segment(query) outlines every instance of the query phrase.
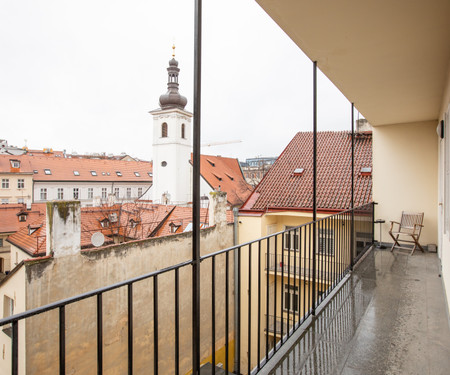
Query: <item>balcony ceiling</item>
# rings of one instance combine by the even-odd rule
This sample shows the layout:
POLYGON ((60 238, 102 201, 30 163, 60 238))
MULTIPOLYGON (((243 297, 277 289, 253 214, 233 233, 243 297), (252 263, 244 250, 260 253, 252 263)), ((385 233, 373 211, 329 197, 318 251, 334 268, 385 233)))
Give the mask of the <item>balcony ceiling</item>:
POLYGON ((316 61, 321 70, 359 110, 373 125, 414 122, 438 119, 448 75, 450 58, 450 0, 384 0, 372 1, 350 0, 322 0, 318 1, 304 0, 256 0, 269 15, 280 26, 311 60, 316 61))

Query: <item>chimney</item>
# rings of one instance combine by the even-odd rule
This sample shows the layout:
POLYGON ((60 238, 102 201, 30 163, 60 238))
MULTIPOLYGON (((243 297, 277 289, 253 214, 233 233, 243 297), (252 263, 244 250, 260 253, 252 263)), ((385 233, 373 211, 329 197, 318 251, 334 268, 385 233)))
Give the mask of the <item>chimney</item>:
POLYGON ((53 258, 75 254, 80 252, 81 244, 81 210, 79 201, 52 201, 46 203, 46 255, 53 255, 53 258))
POLYGON ((209 226, 217 225, 218 226, 225 225, 227 222, 226 212, 227 210, 227 193, 222 191, 215 191, 210 193, 209 216, 209 226))
POLYGON ((359 133, 361 132, 365 132, 372 131, 372 127, 370 123, 365 119, 359 119, 357 120, 356 121, 356 127, 355 131, 359 133))

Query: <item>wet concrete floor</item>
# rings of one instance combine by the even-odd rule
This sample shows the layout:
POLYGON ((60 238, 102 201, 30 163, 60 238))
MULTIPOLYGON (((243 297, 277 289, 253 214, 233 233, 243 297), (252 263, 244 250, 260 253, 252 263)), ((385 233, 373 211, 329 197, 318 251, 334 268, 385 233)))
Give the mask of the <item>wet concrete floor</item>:
POLYGON ((353 375, 357 374, 372 375, 384 374, 431 375, 450 374, 450 333, 438 258, 435 253, 424 253, 416 252, 413 256, 399 251, 372 250, 355 270, 346 282, 319 313, 311 325, 307 328, 270 372, 279 375, 297 374, 308 375, 353 375))

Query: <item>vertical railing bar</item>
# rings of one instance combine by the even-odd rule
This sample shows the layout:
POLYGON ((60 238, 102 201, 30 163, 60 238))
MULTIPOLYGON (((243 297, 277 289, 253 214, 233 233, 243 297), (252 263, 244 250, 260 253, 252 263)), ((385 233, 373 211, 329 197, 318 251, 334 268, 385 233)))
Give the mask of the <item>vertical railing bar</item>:
POLYGON ((103 374, 103 318, 102 309, 103 311, 102 304, 102 293, 97 294, 97 371, 98 375, 103 374))
POLYGON ((129 283, 127 288, 128 320, 128 374, 131 375, 133 372, 133 283, 129 283))
MULTIPOLYGON (((306 240, 306 227, 302 227, 300 232, 300 234, 303 229, 303 237, 304 245, 303 249, 301 253, 301 257, 303 257, 303 289, 305 289, 303 296, 303 305, 302 316, 304 319, 306 312, 306 264, 307 260, 306 253, 306 249, 307 245, 306 240), (304 256, 302 255, 304 252, 304 256)), ((300 322, 301 317, 300 316, 300 310, 298 316, 298 321, 300 322)), ((299 289, 301 286, 301 278, 300 276, 299 285, 299 289)), ((308 281, 308 289, 309 287, 310 283, 308 281)), ((308 300, 309 298, 309 289, 308 291, 308 300)), ((309 258, 308 256, 308 260, 309 262, 309 258)), ((308 271, 309 273, 309 268, 308 271)))
MULTIPOLYGON (((294 230, 294 240, 297 238, 296 245, 294 247, 294 278, 293 276, 294 284, 294 293, 297 286, 297 255, 300 255, 301 247, 301 229, 299 228, 294 230), (297 231, 298 229, 298 233, 297 237, 296 236, 297 231), (295 248, 295 247, 297 246, 297 252, 295 248)), ((297 309, 297 314, 299 313, 301 305, 301 289, 300 284, 299 282, 298 291, 298 295, 297 300, 298 304, 297 309)), ((295 310, 293 310, 292 318, 294 331, 295 329, 295 310)), ((299 273, 299 281, 300 279, 300 271, 299 273)))
POLYGON ((313 297, 312 315, 315 315, 316 301, 315 302, 316 286, 316 269, 317 235, 317 228, 316 224, 317 218, 317 61, 314 61, 313 64, 313 255, 314 253, 313 262, 313 271, 314 277, 312 297, 313 297))
MULTIPOLYGON (((276 331, 277 311, 277 265, 275 265, 275 269, 274 288, 274 333, 275 331, 274 338, 274 347, 273 352, 274 354, 277 350, 276 345, 276 331)), ((275 238, 274 249, 275 255, 275 259, 277 259, 277 251, 278 235, 276 235, 275 238)))
MULTIPOLYGON (((265 349, 266 353, 265 358, 266 356, 266 361, 268 360, 269 352, 269 311, 270 307, 269 300, 270 296, 269 295, 269 283, 270 251, 270 239, 269 237, 266 241, 266 260, 267 264, 266 271, 266 336, 265 334, 266 340, 266 344, 265 349)), ((275 260, 274 264, 275 262, 276 264, 276 258, 275 260)))
POLYGON ((355 143, 354 120, 354 103, 351 103, 351 143, 352 141, 351 148, 351 210, 351 251, 351 264, 350 269, 353 270, 354 256, 355 249, 354 246, 355 241, 354 236, 355 223, 354 222, 354 172, 355 160, 355 143))
POLYGON ((252 302, 252 282, 251 284, 252 271, 251 273, 252 268, 251 264, 252 260, 252 245, 250 242, 248 252, 248 354, 247 373, 250 374, 251 366, 251 316, 252 308, 251 310, 252 302))
POLYGON ((157 276, 156 274, 153 278, 153 309, 154 337, 154 372, 153 370, 154 375, 158 375, 158 364, 159 360, 158 355, 158 341, 159 343, 158 336, 158 281, 157 276))
POLYGON ((211 272, 211 286, 212 290, 211 301, 211 336, 212 358, 212 375, 215 375, 215 370, 216 362, 215 353, 216 349, 215 344, 216 339, 215 326, 216 324, 215 319, 216 321, 215 296, 215 256, 214 256, 210 259, 212 259, 211 266, 212 267, 211 272))
POLYGON ((229 371, 229 252, 226 252, 225 255, 226 264, 225 269, 225 337, 226 341, 225 342, 225 370, 227 375, 229 371))
POLYGON ((237 279, 238 277, 237 283, 238 287, 237 294, 237 325, 236 329, 237 333, 237 359, 236 363, 237 367, 236 369, 238 374, 240 374, 241 344, 241 247, 237 247, 237 279))
POLYGON ((289 329, 290 325, 289 322, 290 316, 290 312, 292 308, 291 303, 296 298, 292 298, 292 301, 291 298, 291 288, 290 290, 291 284, 290 276, 291 258, 291 252, 292 244, 293 240, 291 238, 291 234, 293 234, 293 238, 295 242, 295 231, 290 231, 288 232, 289 236, 288 257, 288 277, 287 275, 288 281, 289 295, 290 301, 289 308, 287 313, 286 326, 286 331, 288 338, 289 336, 289 329))
POLYGON ((193 204, 192 211, 192 313, 192 361, 193 375, 198 375, 200 367, 200 168, 201 114, 201 68, 202 62, 201 58, 202 52, 202 0, 195 0, 194 23, 194 98, 193 105, 194 109, 193 130, 193 147, 192 200, 193 204))
POLYGON ((284 301, 285 288, 284 273, 285 264, 284 253, 284 249, 286 245, 285 242, 285 235, 287 232, 288 236, 290 232, 288 231, 281 235, 282 248, 281 251, 282 252, 281 259, 282 264, 281 265, 281 279, 280 283, 281 283, 280 287, 281 291, 280 294, 281 304, 280 311, 281 323, 280 327, 281 331, 281 336, 280 340, 282 344, 283 343, 284 321, 284 307, 285 307, 283 303, 284 301))
POLYGON ((60 305, 59 312, 59 371, 60 375, 64 375, 65 373, 65 319, 65 305, 61 306, 60 305))
POLYGON ((179 359, 180 355, 179 340, 179 331, 180 327, 179 326, 180 322, 179 309, 179 268, 176 268, 175 271, 175 375, 179 375, 179 359))
POLYGON ((12 366, 11 371, 12 375, 18 375, 18 339, 19 341, 18 332, 18 321, 16 320, 12 322, 12 366))
POLYGON ((257 328, 257 366, 258 372, 260 369, 260 359, 261 352, 260 354, 261 339, 260 335, 261 327, 261 242, 259 239, 258 244, 258 307, 257 328))

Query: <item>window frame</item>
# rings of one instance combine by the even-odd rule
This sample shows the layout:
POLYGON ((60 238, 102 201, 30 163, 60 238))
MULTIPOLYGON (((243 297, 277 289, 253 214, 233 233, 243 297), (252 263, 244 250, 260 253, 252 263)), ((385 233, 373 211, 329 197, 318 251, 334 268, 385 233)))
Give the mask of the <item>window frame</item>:
POLYGON ((64 199, 64 188, 57 188, 57 199, 62 200, 64 199))
POLYGON ((290 231, 284 233, 284 244, 283 249, 289 251, 299 251, 299 229, 293 229, 297 227, 295 226, 285 226, 285 231, 289 230, 290 231), (291 245, 294 244, 294 246, 291 245))
POLYGON ((10 188, 9 179, 10 178, 2 178, 2 189, 8 189, 10 188))
POLYGON ((24 189, 25 187, 25 179, 18 179, 17 182, 17 188, 20 189, 24 189))
POLYGON ((77 199, 76 200, 80 199, 80 191, 78 187, 74 187, 73 190, 73 199, 77 199))
POLYGON ((47 188, 40 188, 40 200, 47 200, 48 194, 47 188))

